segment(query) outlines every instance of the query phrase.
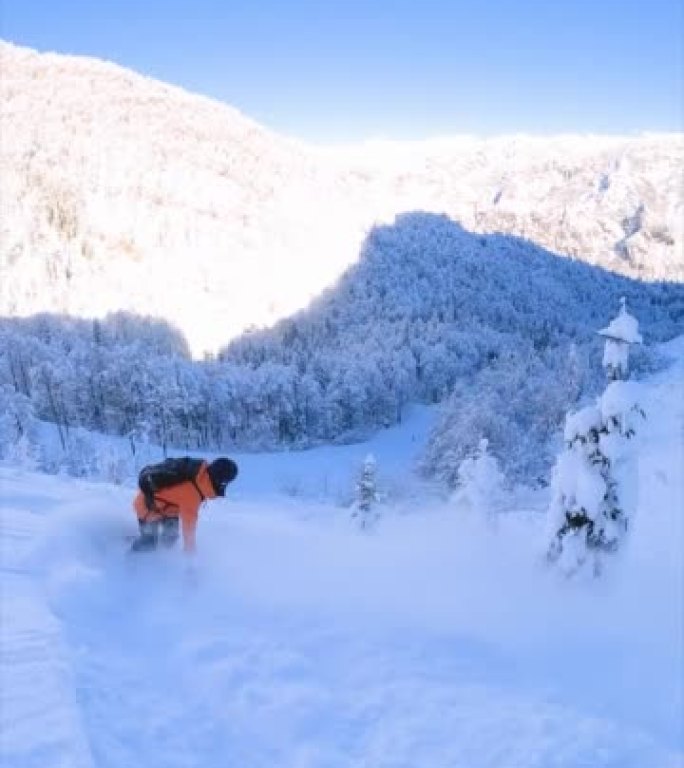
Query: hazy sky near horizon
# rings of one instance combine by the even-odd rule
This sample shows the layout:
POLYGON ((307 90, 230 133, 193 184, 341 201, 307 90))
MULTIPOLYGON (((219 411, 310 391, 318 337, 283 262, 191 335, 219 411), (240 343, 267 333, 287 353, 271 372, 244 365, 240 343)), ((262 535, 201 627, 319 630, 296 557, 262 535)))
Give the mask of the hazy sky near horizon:
POLYGON ((684 130, 683 0, 192 0, 0 0, 0 36, 11 42, 45 51, 88 55, 112 61, 142 73, 221 100, 276 131, 318 143, 348 142, 374 138, 413 139, 466 133, 488 135, 519 132, 541 134, 565 132, 624 133, 684 130))

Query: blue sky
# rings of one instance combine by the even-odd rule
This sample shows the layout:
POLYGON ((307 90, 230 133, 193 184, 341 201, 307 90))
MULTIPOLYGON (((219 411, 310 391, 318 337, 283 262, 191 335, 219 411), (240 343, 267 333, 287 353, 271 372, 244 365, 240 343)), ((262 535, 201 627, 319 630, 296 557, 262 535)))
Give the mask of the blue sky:
POLYGON ((488 135, 516 132, 543 134, 566 132, 628 133, 684 129, 682 38, 684 34, 683 0, 344 0, 1 0, 0 34, 6 40, 43 50, 97 56, 228 103, 272 129, 318 143, 353 141, 376 137, 403 139, 469 133, 488 135))

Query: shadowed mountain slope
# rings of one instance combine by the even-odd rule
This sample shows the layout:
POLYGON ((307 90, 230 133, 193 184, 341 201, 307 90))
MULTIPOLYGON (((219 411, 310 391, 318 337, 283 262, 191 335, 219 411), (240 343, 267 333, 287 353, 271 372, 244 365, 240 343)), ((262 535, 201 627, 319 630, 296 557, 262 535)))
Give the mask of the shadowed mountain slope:
MULTIPOLYGON (((414 339, 426 346, 465 334, 481 337, 473 342, 486 346, 486 337, 514 335, 540 349, 568 341, 587 342, 615 311, 622 295, 647 327, 650 342, 671 337, 684 320, 684 284, 671 282, 643 283, 576 260, 564 258, 520 237, 469 232, 446 216, 414 211, 398 217, 393 225, 378 226, 370 232, 358 263, 308 308, 277 324, 273 329, 248 333, 227 347, 222 354, 224 360, 235 360, 257 366, 268 358, 287 364, 301 361, 303 354, 349 354, 356 346, 363 347, 371 340, 402 350, 414 339)), ((460 354, 456 343, 452 352, 460 354)))
MULTIPOLYGON (((473 234, 445 216, 417 212, 400 216, 393 226, 379 226, 371 232, 358 263, 310 307, 270 329, 245 335, 228 346, 220 357, 226 365, 251 368, 253 381, 271 380, 271 406, 276 414, 287 414, 274 434, 276 442, 290 435, 307 435, 305 442, 350 436, 400 420, 404 404, 411 402, 445 403, 444 414, 460 408, 459 426, 450 446, 452 470, 486 436, 496 454, 505 458, 507 471, 518 477, 542 476, 549 464, 548 441, 575 402, 597 391, 602 382, 601 341, 596 333, 616 312, 623 296, 640 322, 647 346, 632 352, 637 374, 657 364, 649 346, 679 334, 684 326, 684 285, 677 283, 645 283, 556 255, 516 236, 473 234), (314 420, 308 411, 311 401, 325 403, 314 420)), ((435 454, 441 461, 446 454, 443 443, 435 454)))

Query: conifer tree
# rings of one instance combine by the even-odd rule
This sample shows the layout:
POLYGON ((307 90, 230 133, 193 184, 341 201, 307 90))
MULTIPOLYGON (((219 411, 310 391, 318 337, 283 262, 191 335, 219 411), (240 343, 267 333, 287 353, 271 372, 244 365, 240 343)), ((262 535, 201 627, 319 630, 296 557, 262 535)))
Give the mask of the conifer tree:
POLYGON ((627 314, 623 299, 620 314, 601 334, 608 338, 603 363, 610 383, 595 404, 567 417, 564 434, 566 448, 554 468, 549 523, 551 538, 547 554, 549 561, 558 564, 568 576, 589 568, 595 577, 601 573, 606 555, 619 549, 627 533, 636 505, 635 481, 636 473, 629 440, 635 435, 637 417, 645 415, 638 404, 638 391, 636 383, 623 380, 628 372, 628 344, 641 341, 636 320, 627 314))
POLYGON ((368 454, 363 462, 356 486, 356 499, 352 513, 352 517, 362 529, 369 529, 375 524, 379 516, 377 505, 379 499, 377 487, 377 467, 375 458, 372 454, 368 454))
POLYGON ((626 309, 626 299, 622 296, 620 310, 618 316, 612 320, 608 326, 597 333, 606 339, 602 364, 609 381, 624 380, 629 377, 629 349, 632 344, 639 344, 643 341, 638 329, 638 322, 626 309))

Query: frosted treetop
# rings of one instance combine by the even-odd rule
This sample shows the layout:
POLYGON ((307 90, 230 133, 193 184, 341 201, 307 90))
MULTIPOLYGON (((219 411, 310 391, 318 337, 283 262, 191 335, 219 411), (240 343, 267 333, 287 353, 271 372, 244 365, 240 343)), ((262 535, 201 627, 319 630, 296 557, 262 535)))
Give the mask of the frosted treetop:
POLYGON ((626 301, 624 297, 621 298, 621 308, 617 317, 613 319, 607 327, 598 331, 599 335, 605 336, 612 339, 629 343, 642 343, 642 337, 638 330, 638 321, 626 310, 626 301))

